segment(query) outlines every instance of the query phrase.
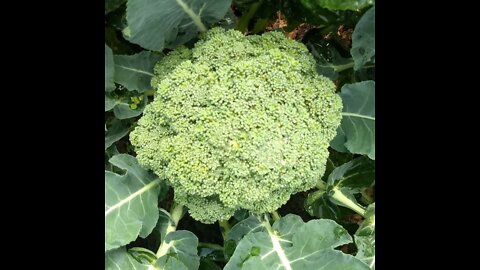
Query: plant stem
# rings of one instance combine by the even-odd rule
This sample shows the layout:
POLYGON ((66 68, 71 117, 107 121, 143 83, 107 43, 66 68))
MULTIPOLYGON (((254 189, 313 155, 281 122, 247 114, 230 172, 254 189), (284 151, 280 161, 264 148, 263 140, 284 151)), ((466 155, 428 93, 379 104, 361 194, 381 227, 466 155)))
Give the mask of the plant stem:
POLYGON ((151 96, 155 96, 153 95, 157 92, 156 91, 155 89, 151 89, 153 90, 148 90, 144 92, 146 94, 144 95, 151 96))
POLYGON ((341 203, 350 209, 361 215, 363 218, 365 214, 365 208, 364 208, 351 200, 347 197, 340 191, 336 189, 333 190, 333 195, 331 195, 331 198, 341 203))
POLYGON ((366 69, 371 68, 375 68, 375 64, 371 65, 365 65, 361 68, 366 69))
POLYGON ((236 29, 243 33, 244 33, 248 30, 248 26, 250 21, 259 8, 263 3, 263 0, 260 1, 252 4, 251 4, 248 10, 245 14, 241 16, 238 22, 237 27, 236 29))
POLYGON ((354 61, 352 60, 351 62, 341 65, 333 65, 334 71, 336 72, 340 72, 354 67, 354 61))
POLYGON ((268 24, 268 19, 261 19, 261 18, 257 20, 252 31, 253 34, 257 34, 263 31, 264 31, 268 24))
POLYGON ((226 238, 227 234, 230 230, 231 229, 231 225, 229 224, 228 220, 220 220, 219 223, 220 228, 224 241, 226 238))
POLYGON ((321 179, 317 181, 316 188, 321 191, 326 191, 327 187, 326 183, 322 180, 321 179))
MULTIPOLYGON (((170 212, 171 220, 168 225, 166 229, 165 236, 166 236, 171 232, 175 231, 178 224, 183 214, 183 205, 178 204, 174 203, 171 208, 170 212)), ((171 244, 167 244, 163 238, 162 242, 156 254, 157 258, 159 258, 165 255, 169 249, 171 244)))
POLYGON ((279 220, 281 217, 281 216, 276 210, 272 212, 271 211, 272 216, 275 221, 279 220))
POLYGON ((175 228, 178 224, 178 223, 182 217, 184 212, 183 211, 183 205, 177 203, 173 203, 173 204, 171 208, 170 213, 175 224, 175 228))
POLYGON ((318 190, 309 194, 307 198, 305 200, 305 204, 308 205, 312 205, 313 203, 321 198, 325 192, 324 190, 318 190))
POLYGON ((273 233, 273 230, 271 226, 268 214, 264 214, 263 216, 257 217, 261 222, 262 220, 262 223, 267 230, 268 231, 273 233))

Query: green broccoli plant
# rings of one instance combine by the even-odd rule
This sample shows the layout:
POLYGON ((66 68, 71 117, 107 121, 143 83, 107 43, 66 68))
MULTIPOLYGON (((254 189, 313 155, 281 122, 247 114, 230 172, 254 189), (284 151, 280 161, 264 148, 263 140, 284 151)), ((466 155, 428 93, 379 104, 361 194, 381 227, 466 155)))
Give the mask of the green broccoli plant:
POLYGON ((317 73, 315 60, 303 43, 286 38, 281 32, 271 32, 260 35, 245 36, 239 31, 215 28, 203 33, 193 49, 180 46, 171 52, 156 65, 152 85, 156 91, 154 100, 146 106, 135 130, 129 134, 140 164, 168 181, 174 190, 176 202, 187 207, 191 216, 200 222, 209 223, 230 218, 237 209, 245 209, 257 214, 273 212, 287 202, 292 194, 310 189, 315 186, 325 172, 329 143, 334 138, 342 118, 342 100, 335 92, 335 85, 331 80, 317 73))

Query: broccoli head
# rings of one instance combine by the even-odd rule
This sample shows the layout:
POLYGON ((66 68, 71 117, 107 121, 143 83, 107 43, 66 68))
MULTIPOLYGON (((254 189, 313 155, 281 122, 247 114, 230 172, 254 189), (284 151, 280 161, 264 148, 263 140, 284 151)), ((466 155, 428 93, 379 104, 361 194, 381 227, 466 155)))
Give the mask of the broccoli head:
POLYGON ((151 81, 156 90, 154 101, 148 104, 130 137, 140 163, 165 178, 174 189, 176 202, 187 206, 192 217, 204 223, 211 223, 231 217, 236 209, 247 209, 254 213, 262 213, 274 211, 287 202, 292 194, 312 188, 324 173, 329 143, 334 137, 341 120, 342 103, 333 83, 327 78, 317 74, 314 59, 302 43, 289 39, 279 32, 271 32, 260 35, 245 36, 237 31, 214 28, 203 34, 192 50, 182 46, 159 61, 155 69, 155 78, 151 81))

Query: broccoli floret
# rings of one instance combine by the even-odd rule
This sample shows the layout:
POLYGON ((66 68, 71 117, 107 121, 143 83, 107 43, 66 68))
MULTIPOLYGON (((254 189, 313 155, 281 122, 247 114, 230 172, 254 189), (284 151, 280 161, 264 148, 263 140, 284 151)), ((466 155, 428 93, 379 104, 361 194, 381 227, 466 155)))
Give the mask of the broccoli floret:
POLYGON ((333 82, 317 73, 314 59, 302 43, 288 39, 283 34, 276 32, 266 33, 260 36, 245 36, 238 31, 215 28, 203 34, 192 50, 182 47, 162 59, 155 68, 156 76, 153 82, 156 92, 155 100, 147 105, 137 127, 129 136, 136 150, 138 159, 141 164, 167 179, 174 189, 176 202, 187 206, 192 217, 204 223, 212 223, 218 220, 228 219, 238 209, 247 209, 254 213, 261 213, 274 211, 287 202, 292 194, 312 188, 324 174, 329 143, 335 135, 341 120, 342 103, 340 97, 336 94, 333 82))
POLYGON ((184 46, 180 46, 166 55, 168 56, 162 59, 161 64, 155 65, 154 70, 155 75, 150 83, 155 90, 159 82, 177 66, 184 61, 190 59, 192 55, 191 50, 184 46))

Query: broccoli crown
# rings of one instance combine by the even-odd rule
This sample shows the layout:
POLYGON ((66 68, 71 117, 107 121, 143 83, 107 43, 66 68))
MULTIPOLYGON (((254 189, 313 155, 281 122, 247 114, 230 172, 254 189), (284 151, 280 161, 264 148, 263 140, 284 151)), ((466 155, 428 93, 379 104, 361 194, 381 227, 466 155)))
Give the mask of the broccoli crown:
POLYGON ((236 209, 244 208, 256 213, 272 212, 286 203, 292 194, 312 188, 324 173, 329 143, 335 135, 341 120, 342 103, 331 80, 317 74, 314 59, 302 43, 288 39, 281 33, 271 32, 260 35, 245 36, 237 31, 214 28, 203 34, 192 50, 180 47, 162 59, 156 66, 152 83, 156 89, 155 99, 147 105, 137 127, 130 136, 141 164, 167 179, 174 189, 176 201, 187 206, 192 217, 204 223, 211 223, 231 217, 236 209))

